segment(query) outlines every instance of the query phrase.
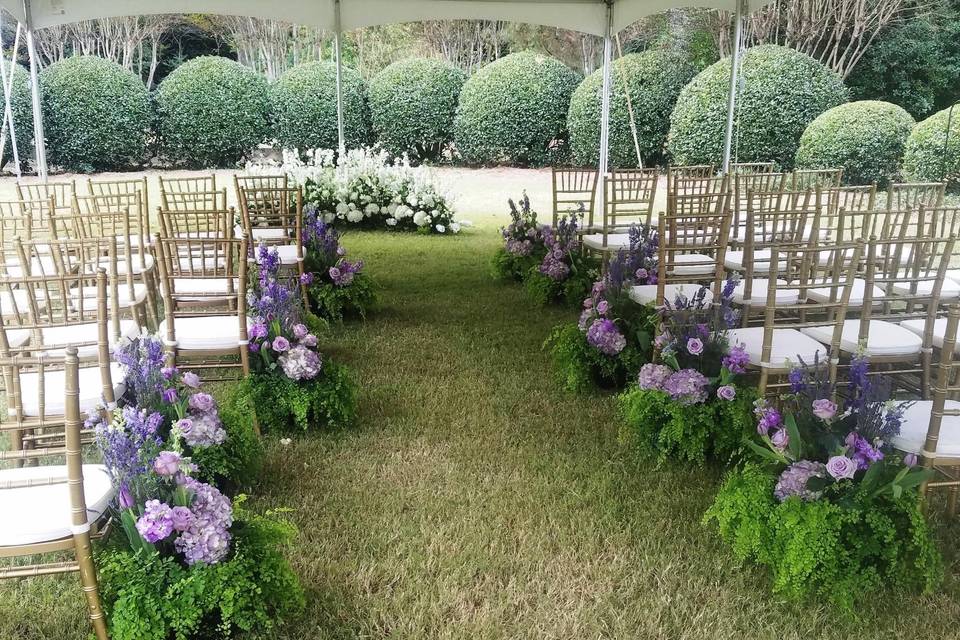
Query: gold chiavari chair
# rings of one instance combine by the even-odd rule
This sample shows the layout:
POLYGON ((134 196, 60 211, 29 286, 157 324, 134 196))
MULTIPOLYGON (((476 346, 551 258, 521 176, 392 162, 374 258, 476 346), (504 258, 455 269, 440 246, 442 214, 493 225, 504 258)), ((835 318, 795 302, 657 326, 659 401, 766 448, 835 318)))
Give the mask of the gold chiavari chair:
POLYGON ((130 195, 75 196, 73 210, 68 214, 57 214, 52 225, 53 236, 62 239, 101 239, 110 237, 116 241, 113 258, 103 255, 102 260, 104 268, 113 268, 125 281, 119 292, 120 309, 131 309, 143 328, 156 327, 159 321, 159 311, 156 274, 156 261, 140 217, 139 194, 130 195))
POLYGON ((295 269, 304 302, 307 298, 306 285, 303 281, 304 269, 304 255, 302 226, 303 220, 303 192, 301 187, 278 189, 274 188, 252 189, 243 188, 239 192, 241 217, 245 235, 254 245, 255 259, 259 259, 259 246, 265 246, 270 250, 276 250, 281 265, 286 268, 295 269))
POLYGON ((246 236, 235 239, 161 238, 158 234, 154 239, 158 250, 165 316, 160 328, 170 365, 208 371, 238 369, 243 377, 249 373, 249 365, 246 299, 248 252, 246 236), (228 308, 224 309, 221 304, 225 298, 229 300, 228 308))
POLYGON ((234 179, 235 197, 239 203, 240 189, 283 189, 288 188, 288 176, 279 174, 275 175, 247 175, 243 176, 234 174, 234 179))
MULTIPOLYGON (((105 615, 100 602, 97 576, 92 553, 91 538, 103 532, 98 528, 114 496, 111 479, 105 465, 84 463, 82 453, 81 368, 76 347, 69 347, 63 360, 15 355, 0 357, 0 364, 9 380, 19 381, 30 375, 48 375, 61 381, 61 386, 51 389, 54 397, 62 399, 62 424, 59 435, 61 442, 50 442, 44 447, 0 453, 0 459, 14 457, 20 463, 37 463, 0 470, 0 508, 4 514, 4 523, 0 530, 0 558, 33 557, 72 551, 74 558, 68 561, 50 559, 0 568, 0 579, 19 579, 64 573, 78 572, 94 635, 99 640, 108 640, 105 615)), ((0 431, 16 430, 19 425, 0 424, 0 431)))
POLYGON ((167 210, 159 209, 158 214, 160 222, 160 236, 167 238, 191 238, 195 239, 218 238, 229 239, 233 237, 235 232, 234 215, 233 209, 207 210, 167 210))
MULTIPOLYGON (((922 237, 918 238, 872 239, 868 242, 865 263, 865 298, 858 317, 844 320, 839 348, 842 354, 851 355, 862 353, 869 357, 871 364, 879 366, 885 376, 896 375, 901 387, 910 388, 909 376, 918 380, 913 387, 925 399, 928 395, 934 329, 941 298, 941 290, 955 242, 955 235, 944 238, 922 237), (872 296, 876 290, 884 293, 878 301, 872 296)), ((833 337, 822 327, 803 330, 805 334, 823 343, 833 337)))
POLYGON ((743 245, 749 226, 746 222, 746 217, 748 205, 752 207, 754 211, 774 211, 784 206, 784 192, 787 174, 781 173, 769 173, 750 172, 746 173, 732 173, 731 180, 733 191, 731 202, 733 217, 731 228, 731 240, 736 245, 743 245))
POLYGON ((892 439, 893 446, 900 451, 920 457, 924 466, 937 474, 934 478, 923 483, 919 489, 922 501, 930 489, 948 489, 950 493, 948 505, 949 516, 956 516, 958 497, 960 490, 960 402, 956 399, 960 393, 960 360, 956 359, 957 345, 957 332, 960 325, 960 305, 953 303, 944 322, 943 347, 940 351, 935 378, 932 387, 932 400, 921 400, 909 405, 903 413, 899 434, 892 439))
POLYGON ((636 169, 632 170, 615 170, 603 180, 606 195, 602 225, 599 232, 583 236, 584 245, 588 250, 603 253, 605 259, 612 253, 629 247, 629 230, 632 225, 651 225, 659 173, 657 169, 636 169))
POLYGON ((661 213, 658 219, 658 284, 634 286, 630 292, 631 299, 641 304, 671 302, 680 294, 691 297, 705 284, 708 288, 704 301, 719 300, 724 277, 724 256, 727 249, 731 216, 727 207, 729 193, 725 190, 717 194, 673 196, 678 201, 672 209, 683 213, 661 213))
POLYGON ((730 163, 730 173, 736 175, 747 175, 756 173, 760 174, 767 173, 774 173, 776 170, 775 163, 771 161, 769 162, 754 162, 730 163))
POLYGON ((899 211, 912 210, 922 204, 933 207, 938 207, 943 205, 946 189, 946 183, 940 182, 930 183, 889 183, 887 189, 886 207, 888 211, 899 211))
POLYGON ((825 168, 823 169, 797 169, 792 174, 790 190, 797 191, 819 187, 823 189, 837 188, 842 185, 843 168, 825 168))
MULTIPOLYGON (((159 183, 161 203, 161 208, 167 210, 176 209, 170 198, 176 194, 182 195, 193 194, 212 194, 218 191, 215 173, 205 176, 182 178, 166 178, 159 175, 159 183)), ((199 198, 195 197, 192 202, 198 203, 196 208, 212 210, 217 208, 217 202, 211 201, 199 204, 199 198)), ((224 206, 226 197, 224 189, 224 206)))
POLYGON ((31 328, 30 346, 42 345, 45 353, 60 355, 67 346, 79 346, 81 358, 96 355, 95 342, 99 327, 97 315, 100 291, 97 275, 102 270, 105 276, 105 303, 109 312, 109 330, 106 344, 112 349, 122 338, 134 338, 144 326, 142 301, 133 319, 121 318, 121 309, 137 307, 136 303, 127 301, 133 294, 128 280, 123 287, 117 272, 116 241, 111 235, 99 238, 77 239, 46 239, 38 241, 16 241, 22 271, 27 271, 30 285, 22 287, 33 295, 29 299, 25 317, 19 309, 20 327, 31 328), (49 272, 39 260, 40 256, 49 257, 54 268, 49 272), (42 306, 35 301, 44 301, 42 306))
POLYGON ((760 371, 759 389, 762 396, 770 389, 779 389, 782 385, 776 378, 786 374, 797 364, 812 365, 817 362, 827 364, 830 382, 836 382, 841 334, 852 287, 853 276, 863 250, 863 240, 850 244, 791 246, 772 246, 763 326, 742 327, 728 331, 729 344, 743 346, 749 357, 749 366, 760 371), (817 327, 826 327, 830 332, 829 349, 802 331, 817 327), (797 301, 784 302, 777 296, 780 289, 797 291, 797 301), (815 301, 808 294, 814 288, 830 291, 825 300, 815 301), (825 252, 831 253, 832 258, 824 267, 822 257, 825 252))
POLYGON ((56 181, 23 183, 19 181, 16 184, 17 198, 22 201, 46 202, 53 198, 55 207, 59 209, 66 209, 70 208, 72 200, 76 193, 76 180, 56 181))
POLYGON ((592 233, 596 231, 595 218, 595 203, 599 177, 599 170, 595 168, 590 169, 576 168, 562 168, 552 167, 552 224, 555 228, 559 219, 571 213, 582 212, 583 218, 578 224, 584 233, 592 233))
POLYGON ((227 193, 225 189, 210 191, 189 191, 170 193, 166 194, 162 205, 159 209, 163 211, 220 211, 232 209, 227 202, 227 193))
POLYGON ((150 218, 149 193, 147 179, 144 177, 139 179, 123 180, 95 180, 88 178, 87 183, 88 193, 93 196, 107 197, 114 196, 110 198, 104 198, 101 202, 109 203, 113 202, 120 203, 126 201, 130 206, 137 205, 140 222, 148 246, 152 236, 150 218))
MULTIPOLYGON (((799 194, 775 192, 768 197, 748 194, 745 225, 748 232, 744 239, 742 251, 726 251, 724 265, 727 270, 741 272, 742 276, 734 288, 731 299, 734 303, 745 306, 741 318, 745 324, 750 321, 752 310, 763 308, 767 300, 768 275, 770 271, 770 258, 773 246, 785 246, 802 247, 808 244, 809 236, 819 228, 819 217, 821 208, 818 204, 819 195, 817 191, 808 190, 799 194), (771 209, 768 202, 775 197, 778 204, 771 209), (796 207, 781 207, 779 203, 792 203, 796 207)), ((783 305, 799 303, 799 295, 796 289, 781 287, 777 293, 778 302, 783 305)), ((785 263, 781 262, 778 269, 785 270, 785 263)))
MULTIPOLYGON (((12 274, 19 274, 19 261, 14 244, 15 238, 29 239, 46 237, 50 235, 53 216, 55 209, 54 199, 51 197, 44 201, 6 201, 0 202, 0 247, 2 247, 5 269, 12 274)), ((50 265, 49 259, 44 258, 45 262, 50 265)))
MULTIPOLYGON (((28 357, 37 359, 37 364, 22 368, 8 368, 3 371, 13 451, 43 446, 50 439, 49 430, 63 427, 64 406, 60 401, 64 383, 63 369, 49 368, 71 348, 76 348, 81 362, 79 373, 79 410, 89 413, 102 405, 112 407, 123 391, 123 373, 121 367, 110 360, 111 346, 117 344, 124 326, 107 290, 113 289, 112 299, 116 300, 116 286, 102 269, 93 273, 79 268, 76 273, 64 275, 36 274, 0 278, 0 289, 9 293, 16 289, 28 291, 27 308, 17 308, 14 323, 0 325, 0 358, 28 357), (98 293, 96 299, 75 298, 72 293, 87 286, 95 286, 98 293), (36 304, 37 299, 45 301, 44 307, 36 304)), ((91 246, 89 241, 51 241, 54 259, 63 260, 67 252, 76 250, 79 242, 91 246)), ((20 255, 25 264, 29 259, 26 247, 20 245, 20 255)))

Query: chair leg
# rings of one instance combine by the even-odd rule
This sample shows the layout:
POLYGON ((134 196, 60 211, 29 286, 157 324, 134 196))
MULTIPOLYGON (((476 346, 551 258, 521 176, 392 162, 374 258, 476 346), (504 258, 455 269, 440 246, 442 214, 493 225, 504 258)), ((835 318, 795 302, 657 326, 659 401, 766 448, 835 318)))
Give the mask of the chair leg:
POLYGON ((958 500, 958 496, 960 496, 960 487, 954 486, 950 488, 950 494, 948 500, 948 516, 952 518, 956 516, 957 512, 958 500))
POLYGON ((76 546, 76 555, 80 571, 80 578, 89 613, 89 617, 97 640, 108 640, 108 635, 105 616, 100 600, 96 572, 93 560, 89 530, 82 533, 73 534, 76 546))
POLYGON ((146 303, 149 316, 148 320, 151 330, 159 326, 159 309, 155 273, 151 272, 146 273, 144 279, 147 289, 146 303))

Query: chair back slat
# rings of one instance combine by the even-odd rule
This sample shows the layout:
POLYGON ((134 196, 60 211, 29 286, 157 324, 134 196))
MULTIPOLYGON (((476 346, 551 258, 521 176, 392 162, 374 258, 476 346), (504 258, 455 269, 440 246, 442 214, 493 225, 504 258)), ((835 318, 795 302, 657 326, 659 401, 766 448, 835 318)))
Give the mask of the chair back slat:
POLYGON ((820 187, 824 189, 837 188, 841 186, 842 182, 843 168, 827 168, 825 169, 799 169, 794 171, 792 175, 791 190, 795 191, 820 187))
POLYGON ((653 209, 658 185, 659 171, 655 169, 637 169, 633 170, 615 170, 604 180, 607 196, 605 200, 604 233, 612 233, 625 229, 635 224, 651 224, 653 209))
POLYGON ((595 168, 588 169, 563 167, 553 167, 551 172, 552 190, 552 218, 554 227, 560 218, 565 216, 572 212, 582 212, 583 218, 581 227, 589 230, 593 228, 594 224, 596 191, 598 186, 599 170, 595 168))

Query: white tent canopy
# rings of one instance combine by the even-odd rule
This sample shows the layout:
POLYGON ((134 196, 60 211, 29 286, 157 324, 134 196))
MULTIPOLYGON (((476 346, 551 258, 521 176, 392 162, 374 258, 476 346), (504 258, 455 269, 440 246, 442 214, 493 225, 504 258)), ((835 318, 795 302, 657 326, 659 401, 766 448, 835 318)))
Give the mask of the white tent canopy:
MULTIPOLYGON (((31 65, 37 171, 46 180, 46 165, 42 119, 40 111, 36 57, 32 33, 35 29, 100 18, 171 13, 200 13, 257 17, 313 26, 334 32, 337 67, 338 128, 341 152, 344 147, 340 77, 340 32, 386 24, 448 19, 489 19, 530 23, 574 30, 604 37, 604 47, 600 155, 599 169, 602 174, 607 172, 611 80, 612 36, 642 18, 671 8, 685 6, 736 10, 736 33, 726 136, 722 169, 726 171, 729 164, 741 37, 741 19, 749 9, 747 0, 271 0, 167 0, 161 3, 154 0, 0 0, 0 6, 9 12, 24 26, 31 65)), ((754 9, 773 0, 753 0, 754 9)), ((12 117, 3 119, 12 128, 12 117)))
MULTIPOLYGON (((580 31, 599 36, 605 35, 607 23, 607 4, 613 7, 612 27, 614 34, 646 16, 683 6, 734 10, 736 0, 596 0, 341 0, 341 28, 345 31, 377 25, 429 20, 460 19, 493 19, 537 24, 580 31)), ((0 0, 0 4, 21 22, 26 23, 26 5, 30 6, 31 27, 40 28, 98 18, 169 13, 200 13, 247 16, 280 20, 332 30, 336 28, 334 5, 337 0, 167 0, 161 3, 154 0, 0 0)), ((772 0, 754 0, 753 7, 759 7, 772 0)))

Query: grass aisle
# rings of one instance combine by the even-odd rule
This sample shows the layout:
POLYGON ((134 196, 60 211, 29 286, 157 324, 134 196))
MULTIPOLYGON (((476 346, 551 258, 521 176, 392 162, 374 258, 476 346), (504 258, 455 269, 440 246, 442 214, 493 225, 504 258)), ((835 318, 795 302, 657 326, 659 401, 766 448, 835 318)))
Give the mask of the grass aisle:
MULTIPOLYGON (((699 521, 718 481, 715 471, 660 469, 635 459, 618 447, 614 400, 608 396, 574 397, 559 392, 541 343, 555 322, 572 317, 572 311, 533 309, 519 287, 496 284, 489 276, 488 261, 500 238, 492 231, 477 231, 451 238, 371 233, 346 236, 351 255, 362 256, 381 287, 383 308, 367 322, 348 325, 333 356, 352 367, 362 387, 359 425, 336 433, 299 435, 286 447, 271 439, 265 480, 256 503, 264 507, 291 507, 302 534, 293 560, 309 593, 306 616, 273 637, 308 640, 359 639, 670 639, 956 637, 960 594, 953 578, 936 597, 880 601, 861 613, 861 620, 844 622, 815 606, 802 608, 777 602, 760 572, 739 568, 699 521)), ((83 638, 85 630, 75 577, 0 586, 0 639, 83 638)))

